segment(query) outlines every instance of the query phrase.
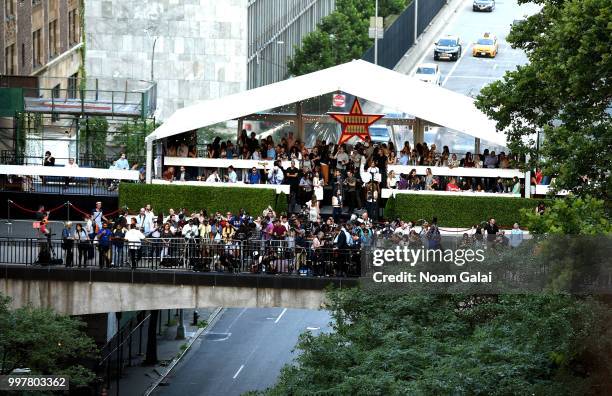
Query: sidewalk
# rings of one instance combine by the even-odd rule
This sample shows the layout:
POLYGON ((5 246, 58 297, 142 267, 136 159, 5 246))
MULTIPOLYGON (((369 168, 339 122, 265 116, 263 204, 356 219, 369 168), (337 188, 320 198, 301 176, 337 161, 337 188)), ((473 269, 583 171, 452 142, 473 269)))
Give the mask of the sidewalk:
MULTIPOLYGON (((119 395, 124 395, 133 396, 142 395, 158 380, 166 374, 174 359, 178 358, 196 336, 202 333, 203 327, 192 326, 194 309, 187 309, 183 310, 184 314, 185 340, 176 340, 178 316, 176 316, 176 310, 172 309, 170 315, 171 325, 167 326, 167 318, 168 310, 161 310, 162 334, 157 337, 158 342, 157 349, 159 363, 154 366, 144 366, 140 365, 140 358, 134 362, 132 367, 124 367, 122 377, 119 382, 119 395)), ((200 324, 207 324, 210 316, 215 310, 215 308, 201 308, 196 311, 198 311, 200 324)), ((116 380, 113 380, 110 388, 107 392, 108 396, 113 396, 117 395, 116 389, 117 385, 116 380)))

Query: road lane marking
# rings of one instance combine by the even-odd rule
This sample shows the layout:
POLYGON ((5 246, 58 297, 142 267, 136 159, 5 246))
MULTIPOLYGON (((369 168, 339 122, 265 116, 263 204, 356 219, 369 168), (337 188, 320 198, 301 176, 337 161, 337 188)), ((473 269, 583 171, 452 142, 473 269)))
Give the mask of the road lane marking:
POLYGON ((208 340, 213 342, 224 341, 228 339, 231 335, 233 333, 226 333, 208 332, 205 337, 208 340))
POLYGON ((282 312, 280 314, 276 319, 274 323, 278 323, 279 321, 285 313, 287 310, 287 308, 284 308, 282 312))
POLYGON ((232 321, 226 330, 225 333, 228 333, 231 328, 235 323, 242 315, 247 309, 248 308, 243 308, 243 309, 232 321))
POLYGON ((236 379, 237 377, 244 367, 244 365, 241 365, 240 367, 235 374, 234 373, 233 379, 236 379))
MULTIPOLYGON (((462 49, 462 53, 458 60, 455 63, 449 72, 446 76, 442 84, 442 86, 444 86, 448 80, 449 78, 456 69, 463 58, 468 51, 463 51, 462 49)), ((468 47, 469 49, 469 44, 468 47)))

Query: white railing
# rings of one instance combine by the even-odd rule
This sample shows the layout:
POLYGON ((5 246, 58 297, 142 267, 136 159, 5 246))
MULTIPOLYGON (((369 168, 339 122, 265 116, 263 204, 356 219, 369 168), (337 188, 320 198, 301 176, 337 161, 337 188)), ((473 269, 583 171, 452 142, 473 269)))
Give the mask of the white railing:
MULTIPOLYGON (((551 188, 550 185, 536 185, 535 188, 535 195, 544 195, 548 194, 551 188)), ((564 190, 561 190, 556 193, 557 196, 564 196, 568 194, 568 191, 564 190)))
POLYGON ((457 192, 449 191, 427 190, 408 190, 386 189, 381 189, 381 198, 388 198, 403 194, 410 195, 433 195, 456 196, 483 197, 496 197, 515 198, 519 198, 522 196, 509 193, 497 193, 483 192, 461 191, 455 191, 457 192))
POLYGON ((278 194, 282 193, 289 194, 290 192, 290 186, 288 185, 257 184, 247 184, 240 182, 234 183, 195 181, 170 181, 157 179, 153 179, 151 184, 176 185, 180 185, 217 187, 245 188, 258 189, 270 189, 274 190, 278 194))
MULTIPOLYGON (((467 177, 498 177, 511 179, 516 176, 521 179, 525 178, 525 173, 517 169, 511 169, 467 168, 459 167, 455 168, 428 166, 388 165, 388 171, 394 170, 397 176, 402 173, 408 174, 414 168, 418 175, 425 175, 427 167, 432 170, 433 175, 444 176, 467 177)), ((178 166, 193 167, 216 168, 226 168, 231 165, 236 169, 250 169, 254 167, 260 169, 264 169, 264 163, 269 170, 273 166, 274 161, 268 160, 258 160, 222 159, 182 157, 164 157, 164 166, 178 166)), ((290 166, 291 161, 282 161, 282 167, 286 168, 290 166)), ((299 166, 300 161, 296 160, 296 166, 299 166)))
POLYGON ((393 170, 396 175, 402 174, 409 174, 413 168, 416 170, 417 175, 426 175, 426 170, 429 168, 434 176, 472 177, 479 177, 496 178, 498 177, 510 179, 516 176, 517 178, 522 179, 526 177, 524 172, 517 169, 485 168, 471 168, 459 167, 451 168, 447 167, 425 166, 395 165, 389 165, 388 168, 389 171, 393 170))
POLYGON ((0 165, 0 174, 26 176, 48 176, 69 177, 84 178, 105 179, 138 181, 140 176, 139 171, 133 170, 123 170, 79 167, 75 168, 71 167, 52 166, 32 165, 0 165))
MULTIPOLYGON (((265 164, 268 169, 272 169, 274 161, 268 160, 256 160, 224 159, 202 158, 180 157, 164 157, 164 166, 171 166, 199 167, 210 168, 226 168, 231 165, 236 169, 250 169, 254 167, 258 169, 263 169, 265 164)), ((282 161, 282 167, 286 168, 290 166, 290 161, 282 161)), ((296 160, 296 167, 300 162, 296 160)))

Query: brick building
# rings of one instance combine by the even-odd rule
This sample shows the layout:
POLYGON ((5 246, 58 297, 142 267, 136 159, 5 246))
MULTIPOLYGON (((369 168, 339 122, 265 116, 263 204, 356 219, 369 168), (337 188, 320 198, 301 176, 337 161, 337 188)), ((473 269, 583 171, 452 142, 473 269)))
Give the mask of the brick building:
POLYGON ((76 83, 76 79, 71 79, 66 77, 77 77, 81 64, 81 19, 80 15, 82 0, 3 0, 0 9, 0 21, 3 25, 0 31, 0 74, 6 75, 35 76, 39 77, 39 88, 44 89, 59 89, 64 90, 77 88, 69 86, 76 83))

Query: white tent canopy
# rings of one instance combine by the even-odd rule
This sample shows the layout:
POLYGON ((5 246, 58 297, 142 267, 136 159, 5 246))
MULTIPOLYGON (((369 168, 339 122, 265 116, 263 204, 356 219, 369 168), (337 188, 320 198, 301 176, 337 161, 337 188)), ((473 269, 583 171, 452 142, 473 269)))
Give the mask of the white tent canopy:
POLYGON ((178 110, 159 127, 147 137, 147 143, 160 139, 256 113, 337 91, 342 91, 363 99, 396 109, 426 121, 502 146, 506 146, 506 135, 496 131, 495 123, 474 106, 474 99, 438 86, 426 83, 412 77, 360 60, 356 60, 319 71, 217 99, 206 101, 178 110))

